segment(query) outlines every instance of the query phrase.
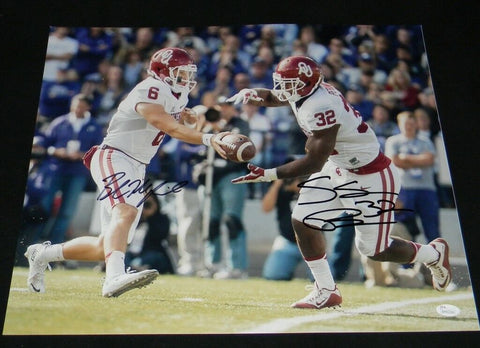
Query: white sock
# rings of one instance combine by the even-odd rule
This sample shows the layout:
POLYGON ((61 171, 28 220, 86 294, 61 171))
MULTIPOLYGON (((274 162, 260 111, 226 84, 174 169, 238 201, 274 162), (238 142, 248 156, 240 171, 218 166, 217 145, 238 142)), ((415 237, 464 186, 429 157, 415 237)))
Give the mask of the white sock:
POLYGON ((125 262, 124 264, 125 255, 123 252, 119 251, 113 251, 108 255, 107 256, 105 261, 106 263, 106 278, 110 278, 125 273, 125 262))
POLYGON ((313 260, 305 260, 311 271, 314 277, 319 289, 325 288, 330 290, 334 289, 336 285, 331 272, 329 265, 327 261, 326 254, 322 258, 313 260))
POLYGON ((55 245, 50 245, 45 248, 43 252, 41 258, 48 262, 57 261, 61 261, 65 260, 64 256, 63 255, 63 245, 61 244, 53 244, 55 245))
POLYGON ((438 260, 439 256, 439 252, 432 246, 430 245, 423 245, 418 243, 414 243, 412 242, 415 246, 417 249, 417 253, 413 261, 414 262, 430 263, 438 260))

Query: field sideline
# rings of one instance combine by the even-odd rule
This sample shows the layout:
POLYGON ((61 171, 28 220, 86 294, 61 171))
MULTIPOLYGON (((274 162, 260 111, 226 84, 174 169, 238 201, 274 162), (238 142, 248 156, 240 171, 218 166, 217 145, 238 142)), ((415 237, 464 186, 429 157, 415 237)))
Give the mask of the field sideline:
POLYGON ((261 333, 400 332, 479 331, 479 324, 472 291, 468 288, 461 288, 454 292, 440 293, 429 288, 419 289, 379 288, 366 289, 361 283, 338 283, 344 300, 341 309, 310 310, 293 309, 288 306, 306 294, 307 280, 298 279, 288 282, 277 282, 256 278, 244 280, 217 280, 172 276, 161 276, 148 287, 131 291, 117 298, 107 299, 100 296, 103 273, 97 273, 90 269, 65 270, 57 269, 46 274, 47 293, 35 294, 27 292, 26 284, 27 268, 14 268, 10 293, 5 319, 3 335, 49 335, 158 334, 242 334, 261 333), (441 304, 453 304, 461 310, 456 317, 441 316, 435 309, 441 304))

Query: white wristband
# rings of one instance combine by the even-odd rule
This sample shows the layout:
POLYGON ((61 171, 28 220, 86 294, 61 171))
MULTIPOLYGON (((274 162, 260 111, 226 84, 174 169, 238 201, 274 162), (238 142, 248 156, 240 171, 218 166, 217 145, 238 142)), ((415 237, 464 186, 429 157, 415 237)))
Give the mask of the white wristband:
POLYGON ((56 148, 53 146, 51 146, 47 148, 47 154, 51 156, 53 156, 55 152, 56 148))
POLYGON ((211 143, 211 138, 215 135, 211 134, 203 134, 202 137, 202 141, 204 145, 208 146, 212 146, 211 143))
POLYGON ((273 181, 278 179, 277 173, 277 169, 276 168, 272 168, 270 169, 265 169, 264 172, 264 176, 267 182, 268 181, 273 181))

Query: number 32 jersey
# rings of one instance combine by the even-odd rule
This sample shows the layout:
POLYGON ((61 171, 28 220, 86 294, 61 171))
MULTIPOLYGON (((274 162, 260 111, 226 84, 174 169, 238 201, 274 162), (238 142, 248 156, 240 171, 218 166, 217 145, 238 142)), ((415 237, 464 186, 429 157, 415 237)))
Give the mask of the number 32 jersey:
POLYGON ((185 107, 188 101, 188 93, 174 94, 166 83, 150 76, 135 86, 132 90, 119 105, 117 112, 113 115, 108 127, 106 136, 103 143, 113 147, 122 151, 133 158, 143 163, 148 164, 155 155, 159 146, 163 140, 165 133, 148 123, 145 118, 136 111, 136 105, 143 102, 162 105, 167 113, 168 113, 178 121, 182 111, 185 107))
POLYGON ((361 167, 373 161, 379 154, 380 147, 374 131, 363 121, 361 115, 349 104, 340 92, 331 85, 327 83, 321 83, 317 90, 311 95, 305 99, 295 103, 290 103, 300 127, 307 136, 311 136, 313 131, 330 128, 336 124, 340 125, 336 139, 335 149, 328 159, 338 167, 346 169, 353 169, 361 167))

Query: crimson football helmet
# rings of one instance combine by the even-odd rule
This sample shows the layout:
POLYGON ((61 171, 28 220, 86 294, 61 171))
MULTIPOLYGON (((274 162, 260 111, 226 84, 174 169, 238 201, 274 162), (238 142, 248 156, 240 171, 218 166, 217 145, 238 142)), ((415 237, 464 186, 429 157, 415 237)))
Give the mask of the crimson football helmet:
POLYGON ((154 53, 151 58, 148 73, 155 78, 160 79, 167 83, 174 93, 180 93, 185 91, 189 92, 196 86, 195 76, 197 68, 191 55, 183 49, 173 47, 169 48, 164 48, 154 53))
POLYGON ((320 69, 314 60, 310 58, 302 56, 291 56, 280 61, 273 75, 273 80, 274 84, 272 92, 280 101, 284 101, 295 102, 302 98, 311 94, 323 79, 320 69))

